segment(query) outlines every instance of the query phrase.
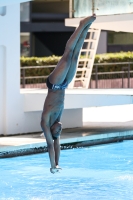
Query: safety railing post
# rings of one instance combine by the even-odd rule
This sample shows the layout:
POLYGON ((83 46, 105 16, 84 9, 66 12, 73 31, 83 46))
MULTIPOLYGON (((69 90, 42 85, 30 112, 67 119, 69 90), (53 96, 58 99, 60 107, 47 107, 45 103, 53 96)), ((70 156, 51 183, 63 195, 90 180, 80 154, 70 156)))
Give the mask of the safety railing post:
POLYGON ((124 86, 123 80, 124 76, 124 72, 123 70, 122 77, 122 89, 124 86))
POLYGON ((69 18, 72 18, 73 16, 73 0, 69 0, 69 18))
POLYGON ((97 75, 98 71, 98 66, 96 64, 95 69, 95 85, 97 89, 98 87, 98 73, 97 75))
POLYGON ((25 88, 25 68, 23 66, 22 71, 22 87, 25 88))
POLYGON ((128 65, 128 88, 130 88, 130 62, 128 65))

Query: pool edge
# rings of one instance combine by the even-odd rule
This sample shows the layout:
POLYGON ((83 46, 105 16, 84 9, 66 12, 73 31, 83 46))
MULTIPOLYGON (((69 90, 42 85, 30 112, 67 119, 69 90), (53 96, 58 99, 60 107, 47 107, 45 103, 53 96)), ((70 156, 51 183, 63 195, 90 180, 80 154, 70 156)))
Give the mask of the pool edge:
MULTIPOLYGON (((129 131, 124 131, 108 133, 96 134, 91 135, 87 136, 69 138, 65 139, 61 139, 60 142, 61 146, 61 150, 75 148, 87 146, 90 146, 104 144, 118 142, 120 142, 124 140, 132 140, 133 138, 133 130, 127 130, 129 131)), ((13 146, 0 148, 0 158, 6 158, 19 156, 28 155, 47 152, 47 146, 46 142, 40 142, 36 143, 29 143, 29 144, 13 146)))

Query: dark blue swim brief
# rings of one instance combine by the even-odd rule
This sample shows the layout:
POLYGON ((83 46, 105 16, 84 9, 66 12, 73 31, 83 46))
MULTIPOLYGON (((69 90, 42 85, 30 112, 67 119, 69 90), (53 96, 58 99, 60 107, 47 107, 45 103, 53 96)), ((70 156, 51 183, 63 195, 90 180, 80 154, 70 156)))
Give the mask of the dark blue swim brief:
POLYGON ((68 83, 65 79, 63 83, 58 85, 56 84, 51 84, 49 80, 49 78, 48 79, 47 77, 46 84, 49 89, 58 90, 63 90, 67 88, 68 84, 68 83))

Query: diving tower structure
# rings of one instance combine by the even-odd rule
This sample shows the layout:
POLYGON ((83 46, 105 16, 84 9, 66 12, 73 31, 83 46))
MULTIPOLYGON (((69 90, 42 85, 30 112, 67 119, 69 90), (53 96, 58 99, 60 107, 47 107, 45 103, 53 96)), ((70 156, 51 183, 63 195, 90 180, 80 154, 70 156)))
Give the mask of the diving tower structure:
POLYGON ((65 19, 65 25, 71 27, 77 27, 82 19, 83 18, 87 16, 91 16, 94 12, 97 15, 96 19, 91 26, 89 32, 82 48, 80 52, 79 58, 77 64, 77 72, 73 80, 69 86, 71 88, 75 87, 74 86, 75 81, 80 81, 82 82, 82 86, 83 88, 87 88, 89 87, 92 70, 95 56, 100 36, 101 30, 121 32, 128 32, 133 33, 133 0, 108 0, 110 1, 102 0, 83 0, 85 1, 77 0, 70 0, 69 3, 69 18, 65 19))

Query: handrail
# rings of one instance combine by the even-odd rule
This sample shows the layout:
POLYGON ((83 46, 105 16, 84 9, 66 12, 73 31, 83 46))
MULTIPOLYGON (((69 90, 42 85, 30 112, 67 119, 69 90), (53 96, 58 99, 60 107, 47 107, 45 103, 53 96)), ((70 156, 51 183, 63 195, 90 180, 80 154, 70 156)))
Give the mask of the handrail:
POLYGON ((69 18, 73 18, 73 0, 69 0, 69 18))
MULTIPOLYGON (((124 71, 116 71, 114 72, 97 72, 98 75, 111 74, 122 74, 126 72, 124 71)), ((131 70, 130 73, 133 73, 133 70, 131 70)), ((92 73, 92 75, 95 75, 95 73, 92 73)))
POLYGON ((58 65, 46 65, 44 66, 24 66, 19 68, 22 69, 32 69, 37 68, 35 69, 40 68, 38 69, 43 68, 53 68, 57 66, 58 65))
POLYGON ((129 64, 133 64, 133 62, 118 62, 114 63, 94 63, 93 67, 94 66, 98 66, 109 65, 116 65, 129 64))
MULTIPOLYGON (((43 78, 47 78, 49 76, 31 76, 33 77, 29 76, 24 78, 26 79, 30 79, 43 78)), ((20 78, 23 79, 23 77, 20 78)))

